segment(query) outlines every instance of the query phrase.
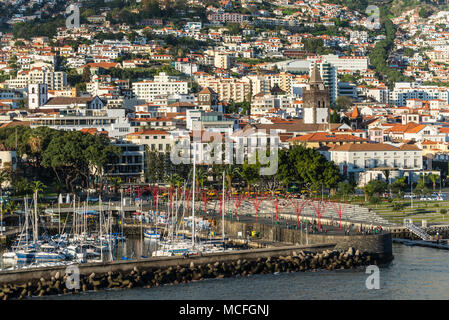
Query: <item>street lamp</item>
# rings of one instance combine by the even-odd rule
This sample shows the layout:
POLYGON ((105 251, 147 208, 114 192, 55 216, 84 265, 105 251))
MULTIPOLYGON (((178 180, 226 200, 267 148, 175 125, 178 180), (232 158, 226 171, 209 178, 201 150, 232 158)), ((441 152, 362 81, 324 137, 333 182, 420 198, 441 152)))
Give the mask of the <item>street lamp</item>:
POLYGON ((322 181, 321 185, 322 183, 322 203, 324 199, 324 197, 323 199, 324 195, 324 186, 322 181))

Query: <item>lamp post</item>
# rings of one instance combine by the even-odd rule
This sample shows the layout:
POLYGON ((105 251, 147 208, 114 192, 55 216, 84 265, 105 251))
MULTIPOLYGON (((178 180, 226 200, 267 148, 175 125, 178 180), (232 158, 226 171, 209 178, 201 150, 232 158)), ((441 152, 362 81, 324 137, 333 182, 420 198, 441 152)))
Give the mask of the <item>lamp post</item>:
POLYGON ((411 170, 409 175, 410 181, 410 188, 411 192, 410 196, 411 200, 411 208, 413 208, 413 198, 412 183, 412 172, 411 170))
POLYGON ((321 185, 322 183, 322 191, 321 189, 322 193, 322 197, 321 198, 323 199, 321 199, 323 203, 324 197, 324 185, 322 181, 321 185))

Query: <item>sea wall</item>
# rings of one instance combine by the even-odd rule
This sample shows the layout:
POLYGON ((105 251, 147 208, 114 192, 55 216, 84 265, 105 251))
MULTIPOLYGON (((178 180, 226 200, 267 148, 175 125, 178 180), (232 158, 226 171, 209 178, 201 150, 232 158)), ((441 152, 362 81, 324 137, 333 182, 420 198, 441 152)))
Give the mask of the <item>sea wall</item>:
MULTIPOLYGON (((237 237, 240 235, 244 238, 253 231, 259 232, 259 239, 266 241, 288 244, 296 244, 300 245, 313 244, 335 244, 335 249, 342 250, 347 250, 352 247, 362 251, 369 252, 374 255, 380 260, 387 262, 393 258, 392 249, 392 236, 390 232, 384 231, 378 234, 358 235, 337 235, 320 233, 316 234, 307 233, 303 231, 291 228, 290 229, 282 228, 276 225, 271 225, 253 222, 243 222, 235 221, 225 221, 225 232, 226 236, 237 237)), ((217 222, 216 230, 222 231, 221 220, 217 222)))

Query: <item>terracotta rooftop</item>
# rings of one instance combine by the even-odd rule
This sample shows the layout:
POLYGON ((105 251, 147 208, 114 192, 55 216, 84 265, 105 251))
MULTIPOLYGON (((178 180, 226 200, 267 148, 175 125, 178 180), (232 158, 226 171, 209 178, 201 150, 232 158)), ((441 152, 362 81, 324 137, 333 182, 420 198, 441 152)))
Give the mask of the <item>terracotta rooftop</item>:
POLYGON ((305 135, 292 138, 287 141, 298 142, 367 142, 369 139, 362 138, 348 134, 334 134, 326 132, 318 132, 305 135))

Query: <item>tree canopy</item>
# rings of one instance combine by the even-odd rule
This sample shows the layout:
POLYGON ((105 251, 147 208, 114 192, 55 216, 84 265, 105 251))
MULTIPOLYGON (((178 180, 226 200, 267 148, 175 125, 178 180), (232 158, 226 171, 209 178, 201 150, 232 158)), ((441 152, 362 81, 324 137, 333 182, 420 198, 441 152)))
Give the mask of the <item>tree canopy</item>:
POLYGON ((19 172, 15 177, 17 181, 25 179, 32 180, 38 180, 48 183, 58 182, 65 185, 67 190, 72 190, 75 185, 86 187, 93 181, 89 177, 94 178, 104 175, 113 163, 117 161, 120 154, 120 149, 112 144, 107 137, 100 135, 92 135, 78 131, 64 131, 41 127, 33 129, 25 126, 0 128, 0 142, 10 149, 17 151, 19 172))

